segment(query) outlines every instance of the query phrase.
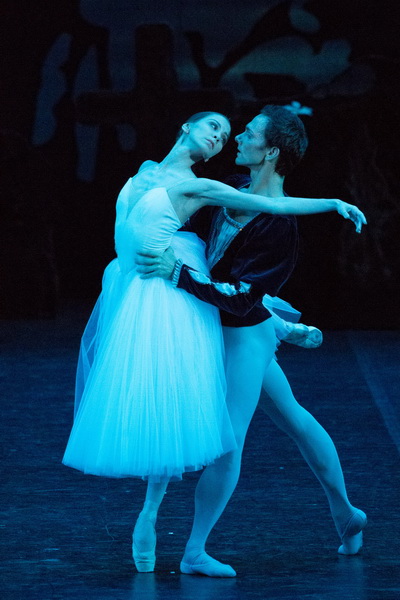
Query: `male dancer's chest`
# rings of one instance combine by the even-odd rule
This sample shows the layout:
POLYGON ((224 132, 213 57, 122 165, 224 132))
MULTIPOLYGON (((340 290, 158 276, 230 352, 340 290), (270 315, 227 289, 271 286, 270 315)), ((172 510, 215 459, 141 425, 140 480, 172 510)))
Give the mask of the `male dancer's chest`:
POLYGON ((221 281, 234 282, 236 278, 233 273, 234 267, 237 267, 240 261, 240 270, 246 273, 246 255, 250 258, 254 255, 257 239, 262 243, 262 235, 256 231, 255 225, 261 223, 264 218, 268 219, 267 215, 255 215, 254 217, 244 216, 241 220, 231 219, 232 224, 226 223, 223 209, 219 209, 214 215, 210 223, 208 234, 206 241, 206 253, 209 263, 211 275, 216 279, 221 281), (251 239, 252 243, 248 243, 251 239))

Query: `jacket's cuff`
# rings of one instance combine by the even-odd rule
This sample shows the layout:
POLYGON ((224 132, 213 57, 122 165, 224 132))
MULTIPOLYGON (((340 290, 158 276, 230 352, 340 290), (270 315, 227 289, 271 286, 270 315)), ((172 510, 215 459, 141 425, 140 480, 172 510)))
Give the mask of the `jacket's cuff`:
POLYGON ((174 268, 172 272, 171 280, 174 287, 177 287, 181 272, 183 265, 182 259, 178 259, 175 264, 174 268))

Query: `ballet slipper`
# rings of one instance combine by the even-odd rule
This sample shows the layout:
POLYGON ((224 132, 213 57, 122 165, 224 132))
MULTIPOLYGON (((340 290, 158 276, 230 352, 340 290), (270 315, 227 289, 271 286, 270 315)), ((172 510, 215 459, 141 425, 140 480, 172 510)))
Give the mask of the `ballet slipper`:
POLYGON ((232 567, 226 564, 220 562, 203 552, 197 556, 193 562, 184 560, 180 563, 180 569, 183 574, 196 575, 202 575, 212 577, 235 577, 236 573, 232 567))
POLYGON ((318 348, 322 343, 323 339, 323 335, 321 331, 317 328, 313 326, 309 326, 299 323, 297 324, 293 324, 291 331, 283 340, 283 341, 305 348, 309 349, 318 348))
MULTIPOLYGON (((132 546, 132 554, 133 558, 137 571, 142 573, 149 572, 153 572, 154 570, 156 558, 155 552, 156 544, 156 534, 153 519, 147 519, 151 524, 153 529, 152 534, 153 540, 147 540, 149 548, 145 550, 139 550, 135 537, 135 533, 139 519, 146 519, 145 515, 140 515, 135 526, 135 529, 133 533, 132 546)), ((142 545, 142 542, 139 543, 142 545)))
POLYGON ((357 508, 348 521, 341 536, 342 545, 338 548, 338 553, 344 555, 356 555, 360 550, 363 543, 363 535, 362 531, 367 523, 367 515, 362 511, 357 508))

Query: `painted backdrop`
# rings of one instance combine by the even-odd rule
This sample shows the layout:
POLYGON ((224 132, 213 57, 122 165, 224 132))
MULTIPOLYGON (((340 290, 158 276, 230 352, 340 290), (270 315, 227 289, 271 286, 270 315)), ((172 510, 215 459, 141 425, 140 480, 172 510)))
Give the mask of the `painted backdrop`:
MULTIPOLYGON (((53 316, 61 298, 94 298, 99 290, 102 270, 113 255, 113 226, 115 198, 119 189, 144 158, 160 159, 173 141, 178 125, 191 113, 205 109, 221 110, 229 115, 237 133, 262 105, 269 102, 284 104, 298 103, 310 138, 310 149, 301 166, 287 182, 287 192, 322 197, 340 197, 358 204, 366 213, 370 224, 361 236, 356 236, 347 223, 341 223, 335 215, 299 219, 302 240, 299 264, 292 279, 281 293, 303 311, 305 319, 325 327, 398 327, 399 235, 399 202, 398 198, 399 114, 398 92, 399 68, 398 14, 395 1, 340 0, 256 1, 214 1, 38 0, 34 2, 3 0, 1 20, 0 173, 1 226, 0 271, 0 313, 4 316, 53 316)), ((207 166, 207 175, 221 179, 235 170, 233 140, 223 155, 207 166)))

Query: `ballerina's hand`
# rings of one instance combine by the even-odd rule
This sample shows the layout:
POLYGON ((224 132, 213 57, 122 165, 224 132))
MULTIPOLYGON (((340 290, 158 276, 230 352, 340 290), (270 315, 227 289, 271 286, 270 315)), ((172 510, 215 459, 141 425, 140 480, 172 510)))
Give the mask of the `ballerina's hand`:
POLYGON ((355 206, 339 200, 337 211, 343 218, 351 220, 355 225, 357 234, 361 232, 362 226, 364 224, 368 224, 364 214, 355 206))
POLYGON ((135 262, 137 266, 137 271, 142 279, 147 279, 155 277, 160 277, 166 279, 170 279, 176 262, 176 258, 172 248, 169 248, 161 254, 151 253, 137 253, 136 255, 135 262))

